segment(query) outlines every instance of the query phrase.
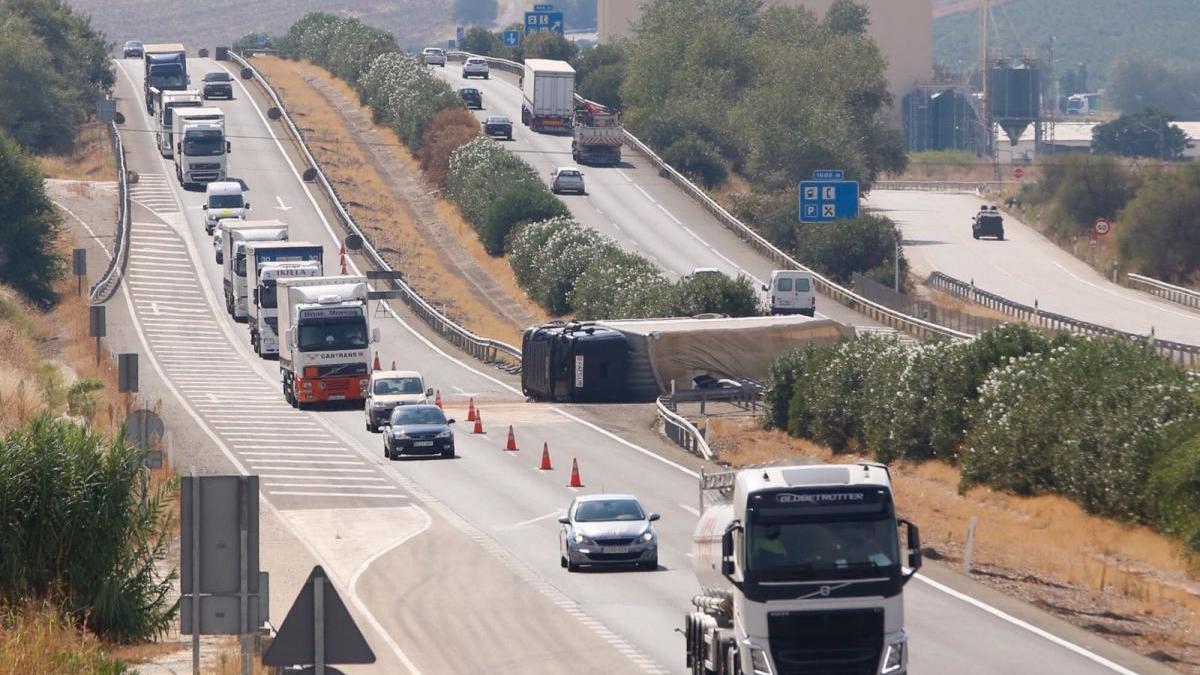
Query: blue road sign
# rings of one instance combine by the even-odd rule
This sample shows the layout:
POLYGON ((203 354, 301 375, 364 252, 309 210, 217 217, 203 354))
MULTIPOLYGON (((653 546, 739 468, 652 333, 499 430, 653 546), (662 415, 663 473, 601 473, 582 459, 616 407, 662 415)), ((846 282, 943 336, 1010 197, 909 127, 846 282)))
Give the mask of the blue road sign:
POLYGON ((454 39, 448 39, 447 42, 447 48, 451 49, 455 49, 456 45, 456 40, 454 39))
POLYGON ((553 11, 549 12, 526 12, 524 24, 525 34, 546 31, 552 31, 563 35, 564 29, 563 12, 559 11, 553 11))
POLYGON ((799 183, 799 218, 801 223, 820 223, 843 219, 851 219, 857 217, 859 212, 859 185, 857 181, 835 180, 812 180, 799 183))
POLYGON ((465 27, 459 25, 456 30, 456 40, 460 43, 464 40, 465 36, 465 27))
POLYGON ((536 12, 549 12, 553 10, 553 4, 535 4, 533 11, 536 12))
POLYGON ((505 30, 503 33, 503 44, 507 47, 516 47, 520 45, 520 40, 521 32, 517 30, 505 30))
POLYGON ((814 170, 813 175, 813 180, 824 181, 839 181, 844 179, 844 171, 839 169, 835 169, 833 170, 814 170))

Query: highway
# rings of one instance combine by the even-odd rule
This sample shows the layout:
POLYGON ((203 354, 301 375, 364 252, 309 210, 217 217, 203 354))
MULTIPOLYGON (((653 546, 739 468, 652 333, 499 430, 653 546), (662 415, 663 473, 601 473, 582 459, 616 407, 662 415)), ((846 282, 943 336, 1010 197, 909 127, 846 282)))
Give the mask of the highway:
MULTIPOLYGON (((646 256, 671 277, 677 278, 699 267, 716 268, 732 276, 746 275, 759 287, 767 281, 775 265, 743 242, 668 179, 661 177, 650 162, 626 148, 622 154, 623 165, 612 167, 583 167, 588 195, 561 194, 575 220, 608 236, 627 250, 646 256)), ((503 114, 514 122, 514 141, 500 141, 531 164, 549 186, 551 170, 559 166, 573 166, 570 135, 535 132, 521 124, 521 95, 515 75, 493 69, 488 80, 461 78, 461 63, 449 62, 445 68, 432 69, 444 78, 456 89, 467 85, 483 92, 484 110, 472 111, 481 122, 490 114, 503 114)), ((817 314, 850 325, 878 326, 875 322, 825 296, 818 297, 817 314)))
POLYGON ((1115 284, 1017 218, 1005 214, 1005 241, 971 238, 971 217, 984 202, 973 194, 874 190, 870 195, 866 205, 894 219, 903 231, 905 252, 915 272, 925 275, 936 270, 967 282, 973 279, 977 287, 1032 306, 1036 300, 1040 309, 1145 336, 1154 328, 1157 338, 1200 345, 1200 313, 1115 284))
MULTIPOLYGON (((176 402, 205 432, 204 440, 182 450, 184 458, 209 470, 260 474, 265 503, 318 558, 329 561, 340 593, 350 602, 381 663, 355 672, 469 673, 477 672, 586 673, 683 672, 682 638, 676 631, 697 589, 687 556, 696 516, 696 474, 702 463, 634 425, 624 406, 588 408, 524 403, 513 377, 461 357, 397 307, 371 310, 383 334, 380 359, 422 371, 429 385, 441 390, 450 415, 464 422, 466 401, 471 395, 482 408, 487 434, 473 435, 457 427, 458 459, 390 462, 383 458, 381 438, 364 430, 361 410, 295 411, 281 399, 276 362, 259 360, 249 349, 248 331, 224 314, 220 276, 202 220, 202 193, 181 191, 168 164, 157 155, 142 104, 139 63, 120 61, 118 83, 119 108, 129 118, 123 131, 131 168, 140 175, 133 194, 136 208, 129 272, 122 291, 143 349, 144 369, 163 379, 176 402), (650 510, 660 512, 660 568, 653 572, 568 573, 559 567, 556 518, 576 492, 634 492, 650 510), (566 487, 571 459, 577 457, 586 488, 566 487), (550 445, 555 470, 536 470, 543 441, 550 445), (515 426, 520 451, 503 451, 507 424, 515 426)), ((1007 614, 956 592, 982 593, 970 582, 931 568, 932 579, 919 578, 906 589, 913 670, 923 674, 1128 672, 1076 644, 1122 662, 1144 664, 1145 660, 1013 601, 991 597, 1007 614)), ((299 163, 277 138, 281 127, 267 123, 262 102, 239 84, 235 101, 213 103, 227 112, 232 175, 248 184, 253 219, 279 217, 291 225, 291 240, 322 243, 329 267, 337 260, 337 224, 298 174, 299 163)), ((628 181, 645 179, 645 168, 591 171, 593 198, 602 207, 644 190, 628 181)), ((635 203, 628 218, 645 218, 630 234, 681 242, 678 228, 660 228, 664 216, 635 203)), ((684 220, 694 216, 658 186, 647 191, 660 206, 684 220)), ((282 617, 297 588, 272 586, 272 617, 282 617)), ((191 58, 192 81, 227 64, 191 58)), ((517 129, 518 142, 563 141, 517 129)), ((745 256, 745 248, 716 240, 730 256, 745 256)), ((559 159, 528 154, 540 171, 559 159)), ((700 262, 673 263, 677 272, 700 262)))

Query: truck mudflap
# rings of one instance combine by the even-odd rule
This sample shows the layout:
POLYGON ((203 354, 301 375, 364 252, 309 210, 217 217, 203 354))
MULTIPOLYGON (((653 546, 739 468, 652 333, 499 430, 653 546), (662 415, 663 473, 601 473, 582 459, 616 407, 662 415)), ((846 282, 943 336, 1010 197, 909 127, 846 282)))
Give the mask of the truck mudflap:
POLYGON ((354 400, 365 400, 369 382, 369 375, 358 375, 335 377, 327 377, 305 378, 298 374, 294 377, 294 390, 297 401, 304 403, 317 403, 327 401, 354 400))

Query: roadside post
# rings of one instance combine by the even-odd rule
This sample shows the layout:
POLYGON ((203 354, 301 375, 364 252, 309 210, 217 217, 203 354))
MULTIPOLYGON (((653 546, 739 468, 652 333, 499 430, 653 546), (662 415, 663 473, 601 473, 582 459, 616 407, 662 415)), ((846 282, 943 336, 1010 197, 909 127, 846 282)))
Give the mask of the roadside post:
POLYGON ((105 337, 106 333, 106 307, 103 305, 89 305, 89 336, 95 337, 95 362, 98 367, 100 365, 101 345, 101 338, 105 337))
POLYGON ((83 279, 87 276, 87 260, 85 248, 74 248, 72 254, 72 267, 73 273, 77 278, 77 295, 82 296, 83 279))

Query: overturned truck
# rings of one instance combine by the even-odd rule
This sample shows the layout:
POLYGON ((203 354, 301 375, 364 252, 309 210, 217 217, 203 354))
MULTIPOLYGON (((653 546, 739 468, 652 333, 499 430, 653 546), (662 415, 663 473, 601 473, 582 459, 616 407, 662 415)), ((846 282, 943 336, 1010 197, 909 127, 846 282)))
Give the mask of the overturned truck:
POLYGON ((689 389, 695 377, 765 380, 771 362, 777 354, 812 343, 831 344, 851 335, 851 329, 829 319, 792 316, 734 318, 682 318, 591 322, 554 322, 526 329, 522 341, 522 387, 525 395, 536 400, 585 403, 616 402, 648 402, 673 389, 689 389))

